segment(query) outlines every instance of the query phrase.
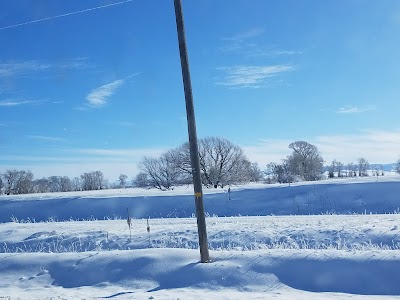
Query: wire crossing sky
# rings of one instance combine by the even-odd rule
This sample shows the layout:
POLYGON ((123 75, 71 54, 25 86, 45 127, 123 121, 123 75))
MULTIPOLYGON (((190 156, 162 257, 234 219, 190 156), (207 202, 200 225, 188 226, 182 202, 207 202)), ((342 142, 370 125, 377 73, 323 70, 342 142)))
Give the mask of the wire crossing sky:
MULTIPOLYGON (((302 140, 317 146, 326 166, 335 159, 345 165, 363 157, 372 164, 395 163, 400 156, 400 84, 400 1, 346 0, 329 1, 311 0, 250 1, 244 0, 182 0, 198 137, 222 137, 241 147, 250 162, 258 162, 262 170, 271 162, 279 162, 290 154, 289 143, 302 140)), ((0 173, 8 169, 31 170, 37 179, 54 175, 73 177, 100 169, 110 181, 117 180, 120 174, 127 174, 130 180, 140 171, 138 164, 143 157, 157 157, 163 152, 187 142, 187 124, 173 0, 91 0, 79 1, 51 0, 0 0, 0 173)))
POLYGON ((49 17, 30 21, 25 22, 11 25, 2 27, 0 27, 0 30, 3 30, 18 27, 27 25, 35 23, 42 22, 50 20, 69 16, 83 13, 95 10, 106 8, 113 6, 125 4, 125 3, 135 1, 133 0, 125 0, 118 2, 99 6, 82 10, 72 12, 54 16, 49 17))

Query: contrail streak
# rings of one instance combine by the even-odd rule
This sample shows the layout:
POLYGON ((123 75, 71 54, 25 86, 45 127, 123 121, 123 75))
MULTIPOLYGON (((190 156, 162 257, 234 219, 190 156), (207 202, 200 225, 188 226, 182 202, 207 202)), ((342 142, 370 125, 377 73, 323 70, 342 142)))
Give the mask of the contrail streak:
POLYGON ((31 24, 41 22, 58 18, 60 18, 76 14, 78 14, 90 11, 109 7, 117 5, 120 5, 125 3, 135 1, 133 0, 125 0, 123 1, 122 1, 110 4, 100 6, 72 12, 54 16, 49 17, 30 21, 16 24, 2 27, 0 27, 0 30, 3 30, 12 28, 31 24))

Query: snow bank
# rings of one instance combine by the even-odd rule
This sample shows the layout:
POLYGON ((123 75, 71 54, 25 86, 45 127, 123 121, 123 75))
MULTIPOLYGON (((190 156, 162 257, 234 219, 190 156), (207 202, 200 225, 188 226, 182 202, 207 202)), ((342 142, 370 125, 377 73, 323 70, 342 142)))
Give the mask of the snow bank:
MULTIPOLYGON (((0 274, 8 270, 14 270, 1 278, 0 289, 7 295, 27 295, 24 289, 29 288, 30 299, 52 295, 83 297, 130 299, 165 299, 169 298, 194 299, 204 293, 202 298, 217 299, 224 295, 230 294, 229 299, 252 298, 266 299, 280 295, 282 299, 299 299, 299 295, 303 295, 304 299, 317 299, 315 292, 324 292, 323 299, 336 299, 337 293, 344 293, 361 295, 400 295, 400 286, 397 281, 400 276, 400 254, 393 252, 369 252, 365 253, 330 251, 261 250, 249 252, 211 252, 213 262, 208 264, 198 263, 198 250, 168 249, 147 249, 141 250, 102 252, 91 252, 75 254, 45 254, 41 253, 27 254, 0 254, 0 274)), ((368 299, 368 296, 359 299, 368 299)))

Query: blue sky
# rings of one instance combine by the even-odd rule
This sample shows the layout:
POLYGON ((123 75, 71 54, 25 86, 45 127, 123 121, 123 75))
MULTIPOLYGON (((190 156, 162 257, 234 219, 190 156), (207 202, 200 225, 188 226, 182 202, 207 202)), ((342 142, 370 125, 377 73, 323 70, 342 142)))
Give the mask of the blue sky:
MULTIPOLYGON (((183 5, 198 132, 199 137, 216 136, 224 137, 241 146, 250 160, 258 162, 262 169, 269 161, 279 161, 289 153, 288 144, 296 140, 305 140, 316 145, 328 164, 333 158, 348 164, 363 156, 372 163, 394 163, 400 155, 400 101, 400 2, 395 0, 378 1, 366 0, 311 1, 217 0, 183 1, 183 5)), ((102 170, 109 180, 116 180, 121 172, 132 178, 138 171, 137 164, 144 155, 155 156, 172 147, 179 146, 187 140, 187 126, 174 12, 173 1, 140 0, 130 1, 104 0, 71 1, 49 0, 2 0, 0 7, 0 172, 8 168, 31 169, 37 177, 56 175, 78 176, 87 171, 102 170)))

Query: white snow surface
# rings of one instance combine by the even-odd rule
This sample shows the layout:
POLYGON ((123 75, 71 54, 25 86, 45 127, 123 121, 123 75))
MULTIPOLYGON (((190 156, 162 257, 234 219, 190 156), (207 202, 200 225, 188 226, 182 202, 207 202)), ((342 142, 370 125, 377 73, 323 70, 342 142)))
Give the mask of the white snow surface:
POLYGON ((400 299, 400 192, 399 176, 350 180, 333 180, 314 183, 288 185, 252 185, 232 188, 230 200, 226 189, 205 190, 206 217, 211 263, 199 263, 197 228, 191 187, 182 187, 168 192, 132 189, 56 194, 0 196, 0 289, 0 299, 218 299, 400 299), (133 217, 130 231, 126 219, 127 207, 133 217), (150 232, 146 231, 148 215, 150 232))

